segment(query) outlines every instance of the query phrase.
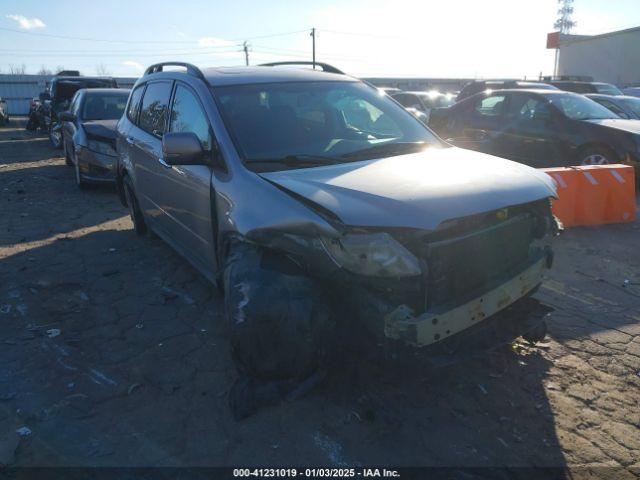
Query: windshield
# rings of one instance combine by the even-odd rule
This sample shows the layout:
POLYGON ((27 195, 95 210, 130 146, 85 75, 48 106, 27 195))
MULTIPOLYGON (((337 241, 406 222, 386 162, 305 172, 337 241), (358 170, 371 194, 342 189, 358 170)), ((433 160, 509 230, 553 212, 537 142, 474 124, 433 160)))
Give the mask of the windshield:
POLYGON ((625 106, 626 109, 631 111, 636 117, 640 118, 640 98, 627 98, 618 100, 621 104, 625 106))
POLYGON ((570 119, 581 120, 619 118, 616 114, 594 101, 581 95, 573 94, 555 94, 546 96, 549 101, 570 119))
POLYGON ((212 89, 221 108, 222 114, 236 146, 248 167, 262 171, 296 167, 299 158, 299 166, 313 166, 311 156, 319 163, 335 163, 407 153, 430 144, 442 145, 426 127, 386 95, 360 82, 293 82, 216 87, 212 89))
POLYGON ((82 114, 82 120, 112 120, 119 119, 122 115, 128 99, 128 92, 120 93, 106 93, 102 94, 88 93, 84 103, 82 114))
POLYGON ((609 84, 595 84, 595 87, 598 93, 602 94, 613 95, 623 95, 623 92, 619 89, 613 85, 609 84))

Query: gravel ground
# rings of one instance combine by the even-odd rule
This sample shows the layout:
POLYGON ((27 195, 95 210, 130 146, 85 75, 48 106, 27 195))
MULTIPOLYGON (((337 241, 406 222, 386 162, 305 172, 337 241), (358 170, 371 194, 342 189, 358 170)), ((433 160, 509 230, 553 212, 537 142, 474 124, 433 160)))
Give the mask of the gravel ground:
POLYGON ((637 478, 640 474, 640 223, 568 231, 556 243, 556 265, 536 296, 549 308, 549 340, 533 348, 520 343, 487 356, 484 360, 430 373, 421 369, 400 373, 345 353, 344 368, 332 374, 321 387, 300 400, 268 408, 243 421, 233 421, 227 405, 227 393, 236 376, 222 320, 222 303, 218 291, 159 239, 135 237, 129 218, 111 188, 77 189, 72 171, 42 137, 32 135, 15 126, 0 131, 0 464, 15 466, 56 466, 389 465, 402 466, 513 467, 505 478, 527 477, 523 466, 569 467, 574 478, 637 478), (15 433, 26 426, 30 435, 15 433))

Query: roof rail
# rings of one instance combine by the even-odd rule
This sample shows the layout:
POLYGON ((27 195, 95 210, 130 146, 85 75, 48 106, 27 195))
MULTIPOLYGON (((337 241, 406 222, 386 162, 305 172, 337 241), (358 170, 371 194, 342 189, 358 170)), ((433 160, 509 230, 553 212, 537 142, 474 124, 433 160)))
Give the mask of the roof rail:
POLYGON ((345 74, 344 72, 329 64, 321 62, 303 61, 285 61, 281 62, 264 63, 258 66, 275 66, 298 65, 310 65, 314 67, 317 66, 321 67, 324 72, 339 74, 345 74))
POLYGON ((196 66, 192 64, 184 62, 175 62, 172 61, 168 62, 163 62, 155 64, 148 67, 144 73, 145 76, 154 73, 162 72, 165 66, 174 66, 185 67, 188 74, 197 77, 206 82, 205 76, 200 69, 196 66))

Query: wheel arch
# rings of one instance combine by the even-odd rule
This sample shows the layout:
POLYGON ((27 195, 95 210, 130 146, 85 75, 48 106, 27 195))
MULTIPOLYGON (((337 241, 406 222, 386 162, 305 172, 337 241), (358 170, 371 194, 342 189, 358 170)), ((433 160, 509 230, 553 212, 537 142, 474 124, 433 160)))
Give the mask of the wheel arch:
POLYGON ((579 165, 582 159, 582 155, 590 149, 603 149, 608 151, 612 153, 613 155, 612 163, 618 163, 622 157, 620 153, 613 147, 609 144, 605 142, 601 141, 592 141, 581 145, 576 149, 575 160, 579 165))

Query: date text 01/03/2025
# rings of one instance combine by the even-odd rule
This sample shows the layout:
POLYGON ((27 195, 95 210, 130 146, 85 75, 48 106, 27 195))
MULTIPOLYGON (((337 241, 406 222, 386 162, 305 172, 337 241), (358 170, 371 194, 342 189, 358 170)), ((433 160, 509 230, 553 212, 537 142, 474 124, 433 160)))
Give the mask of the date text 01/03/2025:
POLYGON ((233 470, 233 476, 237 478, 242 477, 271 478, 282 478, 286 477, 291 478, 299 477, 306 478, 353 478, 357 477, 372 478, 400 478, 398 470, 374 468, 361 468, 357 469, 351 468, 309 468, 305 469, 285 468, 261 468, 255 469, 241 468, 233 470))

